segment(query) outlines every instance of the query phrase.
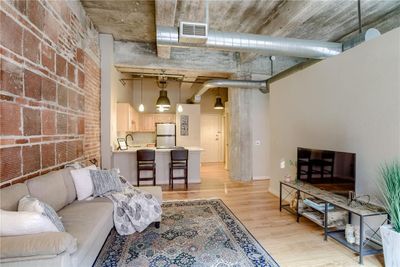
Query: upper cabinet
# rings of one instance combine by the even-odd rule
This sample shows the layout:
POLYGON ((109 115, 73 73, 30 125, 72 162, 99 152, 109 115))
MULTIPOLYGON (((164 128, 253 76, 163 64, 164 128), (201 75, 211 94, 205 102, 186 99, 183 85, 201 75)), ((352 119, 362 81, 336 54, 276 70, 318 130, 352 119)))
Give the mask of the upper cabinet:
POLYGON ((168 113, 161 114, 139 113, 128 103, 117 103, 117 132, 155 132, 155 123, 175 123, 175 114, 166 114, 168 113))
POLYGON ((138 128, 139 120, 139 116, 136 110, 128 103, 117 103, 117 131, 120 132, 131 132, 138 131, 139 127, 138 128))

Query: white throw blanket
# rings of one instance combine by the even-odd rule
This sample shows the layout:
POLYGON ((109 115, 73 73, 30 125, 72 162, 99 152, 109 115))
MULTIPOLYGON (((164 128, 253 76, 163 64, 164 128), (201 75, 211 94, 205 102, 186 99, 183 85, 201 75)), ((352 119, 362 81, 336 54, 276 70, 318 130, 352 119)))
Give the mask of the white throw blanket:
POLYGON ((162 212, 161 207, 157 199, 151 194, 132 187, 131 185, 124 185, 122 192, 112 193, 105 196, 114 202, 114 222, 117 232, 121 235, 127 235, 142 231, 147 228, 148 225, 160 218, 162 212))

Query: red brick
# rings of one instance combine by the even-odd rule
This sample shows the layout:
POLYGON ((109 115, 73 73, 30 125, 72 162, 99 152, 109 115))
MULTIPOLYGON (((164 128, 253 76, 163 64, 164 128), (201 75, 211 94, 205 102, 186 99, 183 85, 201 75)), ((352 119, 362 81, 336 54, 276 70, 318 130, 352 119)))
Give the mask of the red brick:
POLYGON ((38 110, 27 108, 23 108, 23 118, 24 134, 25 136, 36 135, 40 135, 41 133, 41 119, 40 110, 38 110))
POLYGON ((57 54, 56 57, 56 74, 59 76, 66 77, 66 62, 65 58, 60 55, 57 54))
POLYGON ((9 92, 16 95, 22 95, 23 91, 23 69, 18 66, 12 63, 2 59, 1 62, 1 89, 9 92))
POLYGON ((78 86, 83 89, 84 87, 85 77, 84 73, 80 70, 78 70, 78 86))
POLYGON ((7 102, 0 102, 0 135, 20 135, 21 133, 21 110, 19 105, 7 102))
POLYGON ((76 53, 76 57, 78 64, 82 65, 83 67, 84 61, 84 52, 81 48, 77 48, 76 53))
POLYGON ((29 142, 29 139, 16 139, 15 142, 17 144, 25 144, 29 142))
POLYGON ((43 30, 43 25, 44 21, 45 11, 44 7, 41 5, 40 1, 35 0, 31 0, 27 2, 27 11, 28 19, 37 27, 41 30, 43 30))
POLYGON ((45 100, 52 101, 56 101, 56 82, 50 79, 43 77, 42 78, 42 98, 45 100))
POLYGON ((76 116, 70 115, 68 117, 68 134, 77 134, 78 130, 78 124, 76 116))
POLYGON ((3 100, 13 102, 15 98, 15 97, 7 95, 0 94, 0 100, 3 100))
POLYGON ((76 82, 75 79, 75 68, 73 64, 69 63, 68 64, 68 80, 74 83, 76 82))
POLYGON ((68 107, 69 107, 74 110, 77 110, 78 108, 79 103, 78 102, 78 93, 73 90, 68 90, 68 107))
POLYGON ((53 49, 48 45, 44 43, 43 42, 41 47, 42 49, 41 53, 42 61, 42 65, 51 71, 54 71, 55 67, 55 53, 53 49))
POLYGON ((24 30, 23 47, 23 55, 27 58, 35 63, 40 63, 40 40, 30 32, 26 30, 24 30))
POLYGON ((56 158, 57 164, 60 164, 66 162, 67 156, 67 142, 61 142, 56 144, 56 158))
POLYGON ((42 168, 47 168, 55 165, 56 164, 55 157, 55 145, 54 143, 51 143, 47 144, 42 144, 41 146, 42 168))
POLYGON ((12 147, 8 148, 1 148, 0 151, 0 163, 1 169, 0 167, 1 174, 0 172, 1 181, 3 182, 10 179, 17 177, 18 177, 22 174, 21 171, 21 147, 12 147))
POLYGON ((66 159, 67 161, 71 161, 77 158, 77 142, 75 141, 70 141, 68 142, 67 143, 67 155, 66 159))
POLYGON ((60 84, 58 84, 57 88, 58 104, 62 106, 67 107, 68 105, 68 88, 60 84))
POLYGON ((67 123, 68 119, 67 114, 59 113, 57 113, 57 134, 67 134, 67 123))
POLYGON ((23 173, 24 175, 30 173, 40 170, 41 166, 40 145, 35 145, 31 146, 25 146, 22 148, 23 166, 23 173))
POLYGON ((85 99, 84 95, 80 94, 78 94, 78 110, 80 111, 84 111, 85 105, 85 99))
POLYGON ((84 134, 85 132, 85 121, 84 117, 79 117, 78 120, 78 134, 84 134))
POLYGON ((22 27, 18 24, 12 19, 3 12, 0 12, 0 30, 1 34, 0 43, 7 48, 18 54, 22 54, 22 27))
POLYGON ((43 135, 52 135, 56 134, 56 124, 55 111, 51 110, 43 110, 42 113, 42 131, 43 135))
POLYGON ((83 154, 83 141, 81 140, 76 141, 77 143, 77 157, 81 157, 83 154))
POLYGON ((41 76, 26 69, 24 71, 24 78, 25 92, 25 96, 39 100, 41 100, 42 91, 41 88, 42 83, 41 80, 41 76))
MULTIPOLYGON (((44 19, 44 31, 50 39, 52 41, 55 43, 58 43, 58 40, 60 25, 56 18, 48 11, 46 11, 44 19)), ((49 1, 52 2, 60 2, 58 1, 49 1)))
POLYGON ((13 0, 12 3, 17 10, 21 13, 25 15, 26 13, 26 0, 13 0))

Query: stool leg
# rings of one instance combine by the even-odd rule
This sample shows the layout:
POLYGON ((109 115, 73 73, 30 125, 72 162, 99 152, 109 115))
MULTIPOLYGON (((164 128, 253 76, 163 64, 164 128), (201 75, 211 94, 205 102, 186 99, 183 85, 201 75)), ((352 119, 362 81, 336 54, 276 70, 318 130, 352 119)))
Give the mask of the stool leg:
POLYGON ((153 186, 157 185, 156 184, 156 170, 154 167, 153 172, 153 186))
POLYGON ((137 187, 139 187, 140 173, 139 167, 137 170, 137 187))
POLYGON ((186 191, 188 188, 188 170, 189 169, 185 168, 185 185, 186 191))

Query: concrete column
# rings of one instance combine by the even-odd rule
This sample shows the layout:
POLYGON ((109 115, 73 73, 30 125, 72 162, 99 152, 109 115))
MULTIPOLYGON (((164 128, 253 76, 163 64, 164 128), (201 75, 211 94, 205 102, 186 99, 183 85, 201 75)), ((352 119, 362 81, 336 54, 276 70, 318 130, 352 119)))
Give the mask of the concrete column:
MULTIPOLYGON (((248 181, 252 180, 253 172, 253 155, 252 151, 253 149, 252 120, 251 111, 252 89, 229 88, 228 92, 229 104, 231 118, 229 136, 230 134, 230 141, 229 148, 230 158, 229 165, 230 175, 233 179, 243 181, 248 181)), ((240 79, 245 79, 245 77, 240 77, 240 79)))

